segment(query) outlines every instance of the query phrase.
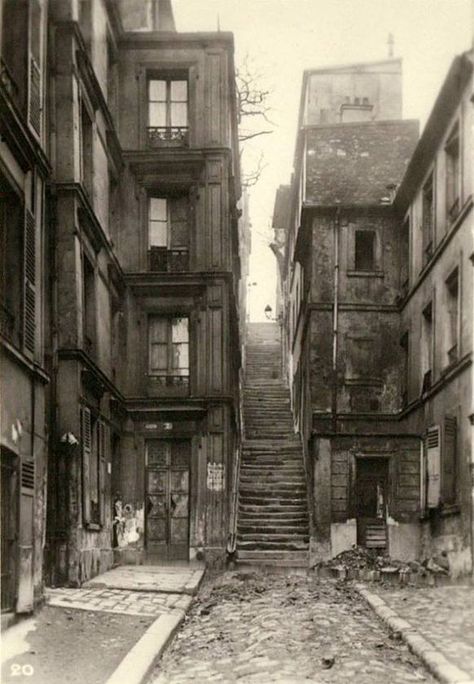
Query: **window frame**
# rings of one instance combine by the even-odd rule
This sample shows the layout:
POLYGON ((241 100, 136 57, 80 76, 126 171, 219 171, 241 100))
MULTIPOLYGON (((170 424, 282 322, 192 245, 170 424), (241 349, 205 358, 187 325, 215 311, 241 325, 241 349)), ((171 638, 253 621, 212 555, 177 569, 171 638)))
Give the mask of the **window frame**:
POLYGON ((422 204, 422 209, 421 224, 422 230, 423 268, 432 258, 435 245, 435 169, 432 168, 422 186, 421 192, 422 204))
POLYGON ((448 369, 457 362, 460 357, 460 334, 461 312, 461 298, 460 294, 461 282, 461 274, 459 266, 456 266, 450 273, 445 280, 445 291, 446 331, 445 340, 449 340, 449 346, 445 346, 445 367, 448 369), (454 286, 456 291, 454 296, 454 286))
POLYGON ((149 147, 170 146, 186 146, 189 141, 190 113, 190 69, 181 67, 162 70, 147 70, 145 84, 146 118, 146 142, 149 147), (164 104, 165 116, 165 124, 160 126, 151 124, 151 104, 164 104), (185 104, 186 119, 186 125, 178 125, 173 122, 173 104, 185 104), (165 99, 151 99, 151 82, 165 82, 165 99), (176 82, 186 82, 186 100, 174 100, 172 92, 173 88, 172 84, 176 82))
POLYGON ((191 197, 189 193, 171 194, 155 192, 148 192, 146 199, 147 233, 146 243, 147 247, 148 270, 152 272, 184 272, 190 269, 191 222, 191 197), (166 235, 166 244, 152 244, 151 240, 152 230, 152 223, 160 223, 165 225, 166 235), (153 199, 166 201, 166 220, 152 219, 151 205, 153 199), (185 223, 187 243, 173 245, 173 226, 177 223, 185 223), (160 253, 164 258, 164 268, 153 267, 155 255, 160 261, 160 253), (183 201, 184 220, 178 218, 179 200, 183 201), (184 268, 179 267, 184 264, 184 268))
POLYGON ((148 315, 147 324, 148 351, 147 366, 147 373, 149 378, 182 378, 181 384, 189 384, 190 372, 191 324, 189 313, 177 314, 179 313, 169 314, 152 313, 148 315), (158 344, 166 346, 166 370, 152 368, 152 344, 158 344), (181 368, 173 365, 174 352, 173 345, 178 344, 187 345, 187 355, 188 365, 182 367, 186 372, 175 372, 181 368), (187 321, 187 340, 177 342, 173 340, 173 320, 183 319, 187 321), (166 321, 166 338, 165 342, 152 342, 152 323, 157 320, 166 321))
POLYGON ((461 197, 461 151, 460 128, 458 120, 452 127, 449 135, 444 147, 445 156, 446 184, 446 216, 448 224, 456 219, 460 209, 461 197), (452 154, 455 150, 456 154, 452 154))

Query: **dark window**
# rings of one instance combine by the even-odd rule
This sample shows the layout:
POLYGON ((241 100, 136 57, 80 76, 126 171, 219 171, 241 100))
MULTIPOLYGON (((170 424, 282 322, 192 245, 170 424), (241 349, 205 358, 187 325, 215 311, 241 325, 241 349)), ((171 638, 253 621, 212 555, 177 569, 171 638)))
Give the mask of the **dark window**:
POLYGON ((367 230, 357 230, 355 234, 355 271, 375 271, 375 231, 367 230))
POLYGON ((148 144, 152 146, 171 144, 181 145, 187 143, 188 127, 188 87, 187 74, 182 72, 148 79, 148 144))
POLYGON ((424 257, 423 264, 425 264, 431 259, 433 252, 434 211, 433 175, 432 173, 423 187, 422 216, 423 246, 423 253, 424 257))
POLYGON ((409 261, 410 257, 410 221, 408 217, 402 226, 400 245, 400 294, 403 299, 408 294, 409 288, 409 279, 410 265, 409 261))
POLYGON ((96 297, 95 276, 94 267, 85 255, 83 257, 83 340, 84 348, 89 354, 93 354, 95 350, 96 336, 96 297))
POLYGON ((149 270, 154 271, 184 271, 189 269, 189 202, 188 197, 176 197, 172 198, 160 197, 150 197, 148 205, 149 231, 149 270))
POLYGON ((457 422, 455 416, 445 416, 444 425, 444 437, 442 461, 442 501, 446 504, 453 504, 456 500, 456 482, 457 460, 457 422))
POLYGON ((3 285, 1 303, 0 333, 10 342, 20 349, 22 338, 23 267, 23 241, 24 209, 18 195, 13 192, 4 178, 0 176, 0 281, 3 285))
POLYGON ((79 25, 84 42, 90 55, 92 36, 92 4, 91 0, 80 0, 79 5, 79 25))
POLYGON ((421 359, 422 381, 422 393, 427 391, 430 389, 432 381, 432 368, 433 346, 432 348, 433 338, 432 334, 433 322, 432 305, 430 302, 423 311, 421 325, 421 359))
POLYGON ((93 174, 93 128, 91 119, 84 104, 81 106, 81 150, 82 180, 85 191, 88 193, 90 198, 92 198, 93 174))
POLYGON ((164 385, 187 385, 189 378, 189 319, 185 317, 173 316, 150 316, 148 332, 149 342, 149 374, 161 378, 164 385))
POLYGON ((457 268, 446 281, 446 292, 447 326, 447 361, 448 365, 454 363, 458 357, 458 333, 459 311, 459 276, 457 268))
POLYGON ((409 335, 407 331, 400 339, 401 354, 402 358, 400 381, 401 401, 403 409, 408 403, 408 389, 409 367, 409 335))
POLYGON ((456 125, 445 147, 446 157, 446 208, 448 219, 452 220, 457 216, 460 206, 459 198, 460 192, 460 164, 459 166, 460 153, 459 130, 457 125, 456 125))
POLYGON ((27 0, 4 0, 2 11, 2 39, 1 62, 1 85, 24 112, 26 107, 28 88, 28 73, 27 69, 28 61, 28 29, 28 5, 27 0))

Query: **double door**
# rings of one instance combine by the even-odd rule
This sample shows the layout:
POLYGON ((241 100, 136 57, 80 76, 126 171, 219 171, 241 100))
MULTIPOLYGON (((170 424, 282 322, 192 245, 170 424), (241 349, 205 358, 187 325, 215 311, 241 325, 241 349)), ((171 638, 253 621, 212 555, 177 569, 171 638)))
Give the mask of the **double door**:
POLYGON ((146 465, 146 512, 145 535, 147 560, 188 560, 189 554, 189 498, 191 441, 186 439, 152 440, 147 442, 146 465))

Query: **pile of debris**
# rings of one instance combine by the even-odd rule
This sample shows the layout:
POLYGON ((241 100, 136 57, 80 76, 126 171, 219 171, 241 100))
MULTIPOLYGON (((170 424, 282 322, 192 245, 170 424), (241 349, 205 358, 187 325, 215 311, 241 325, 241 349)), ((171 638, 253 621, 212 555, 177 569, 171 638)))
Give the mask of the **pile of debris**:
POLYGON ((382 554, 379 549, 370 549, 359 546, 354 546, 350 549, 342 552, 330 560, 316 564, 315 571, 319 574, 328 574, 343 579, 358 579, 376 581, 386 580, 403 583, 433 583, 433 578, 445 577, 449 575, 449 563, 446 552, 442 552, 439 556, 429 558, 421 562, 415 561, 406 562, 391 558, 386 554, 382 554))

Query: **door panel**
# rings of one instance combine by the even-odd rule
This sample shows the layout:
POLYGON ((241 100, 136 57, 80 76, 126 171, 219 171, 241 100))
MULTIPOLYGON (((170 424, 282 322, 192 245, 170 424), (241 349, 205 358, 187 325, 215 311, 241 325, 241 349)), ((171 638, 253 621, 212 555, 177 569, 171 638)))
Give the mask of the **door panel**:
POLYGON ((14 611, 16 596, 18 545, 17 515, 18 511, 18 460, 14 455, 2 449, 1 458, 1 576, 1 611, 14 611))
POLYGON ((189 473, 191 446, 190 440, 153 440, 147 443, 147 491, 146 522, 146 543, 148 555, 154 555, 161 560, 187 560, 189 553, 189 473))

